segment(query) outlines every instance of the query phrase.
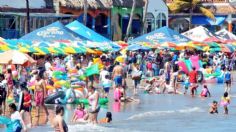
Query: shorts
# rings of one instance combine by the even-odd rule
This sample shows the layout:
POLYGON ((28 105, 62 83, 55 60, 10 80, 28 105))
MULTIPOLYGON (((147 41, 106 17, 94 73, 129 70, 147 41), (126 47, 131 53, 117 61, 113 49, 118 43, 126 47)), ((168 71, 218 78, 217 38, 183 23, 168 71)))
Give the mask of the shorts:
POLYGON ((31 107, 24 107, 24 106, 20 109, 23 110, 26 112, 30 112, 31 111, 31 107))
POLYGON ((116 87, 117 86, 121 86, 122 84, 122 76, 116 76, 114 79, 116 87))
POLYGON ((224 82, 228 85, 231 84, 231 80, 227 80, 224 82))
POLYGON ((99 112, 100 110, 100 106, 97 106, 97 107, 94 111, 91 106, 88 110, 88 112, 94 114, 99 112))
POLYGON ((109 93, 109 91, 110 87, 106 87, 102 89, 106 92, 104 93, 109 93))
POLYGON ((189 86, 185 86, 185 89, 188 90, 189 86))
POLYGON ((37 91, 35 94, 35 102, 36 106, 40 106, 44 104, 44 100, 43 93, 42 91, 37 91))

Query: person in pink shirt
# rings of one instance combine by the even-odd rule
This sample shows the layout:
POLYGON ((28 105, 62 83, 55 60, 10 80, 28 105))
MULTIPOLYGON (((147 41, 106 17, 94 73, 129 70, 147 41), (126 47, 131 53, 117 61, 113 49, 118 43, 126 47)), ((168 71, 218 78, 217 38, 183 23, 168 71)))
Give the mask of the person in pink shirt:
POLYGON ((85 109, 84 111, 84 106, 82 104, 78 104, 78 106, 74 112, 73 119, 72 117, 72 122, 75 122, 84 120, 84 118, 86 114, 85 109))

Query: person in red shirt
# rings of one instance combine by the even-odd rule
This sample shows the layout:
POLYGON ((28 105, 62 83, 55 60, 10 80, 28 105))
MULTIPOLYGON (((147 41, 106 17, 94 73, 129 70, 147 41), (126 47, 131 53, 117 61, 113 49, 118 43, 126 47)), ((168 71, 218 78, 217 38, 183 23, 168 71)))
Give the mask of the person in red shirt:
POLYGON ((194 96, 194 92, 195 94, 198 86, 197 83, 197 72, 195 67, 191 68, 194 69, 190 72, 189 73, 189 79, 190 85, 191 95, 194 96))
POLYGON ((31 100, 31 95, 28 90, 27 88, 23 88, 23 101, 20 112, 23 118, 24 113, 26 114, 25 118, 26 117, 30 118, 26 121, 30 121, 27 123, 25 121, 25 124, 28 124, 27 127, 31 127, 32 123, 31 114, 31 106, 32 108, 31 102, 32 98, 31 100))

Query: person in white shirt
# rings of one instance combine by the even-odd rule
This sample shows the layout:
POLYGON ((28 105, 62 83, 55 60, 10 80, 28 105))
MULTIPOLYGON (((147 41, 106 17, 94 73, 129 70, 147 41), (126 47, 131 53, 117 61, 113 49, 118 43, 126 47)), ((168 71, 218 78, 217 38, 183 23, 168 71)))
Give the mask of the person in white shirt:
POLYGON ((9 104, 9 108, 11 115, 11 120, 14 124, 15 128, 14 127, 15 131, 14 129, 15 132, 20 132, 22 129, 23 127, 23 131, 26 131, 26 127, 24 122, 19 112, 20 111, 17 111, 16 105, 14 103, 10 103, 12 104, 9 104))
POLYGON ((48 61, 46 61, 45 66, 46 71, 47 71, 51 70, 52 66, 50 62, 48 61))
POLYGON ((104 67, 102 71, 100 73, 100 78, 99 79, 102 84, 103 82, 106 78, 105 79, 106 75, 109 75, 109 73, 106 69, 106 67, 104 67))

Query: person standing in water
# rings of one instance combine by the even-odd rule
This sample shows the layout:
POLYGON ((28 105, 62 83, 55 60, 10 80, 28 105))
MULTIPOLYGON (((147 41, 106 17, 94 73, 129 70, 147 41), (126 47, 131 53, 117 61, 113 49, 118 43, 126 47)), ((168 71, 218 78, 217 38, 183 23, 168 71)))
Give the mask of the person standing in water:
POLYGON ((55 130, 55 132, 68 132, 68 127, 66 123, 63 118, 64 114, 64 108, 61 106, 57 106, 56 109, 56 116, 54 117, 52 126, 55 130))
POLYGON ((44 101, 46 94, 46 83, 44 79, 43 78, 43 74, 41 73, 42 74, 38 74, 36 77, 35 87, 34 96, 36 107, 36 116, 39 117, 40 113, 40 107, 44 107, 43 108, 45 111, 47 116, 49 115, 48 111, 45 105, 44 106, 44 101))
POLYGON ((230 70, 230 68, 228 68, 225 74, 225 79, 226 87, 225 92, 226 92, 230 93, 231 89, 231 84, 232 78, 230 70))
POLYGON ((227 92, 225 92, 221 99, 221 106, 225 107, 224 108, 224 114, 228 114, 228 106, 230 103, 230 97, 229 97, 227 92))
POLYGON ((195 67, 191 68, 194 69, 190 72, 189 73, 189 78, 190 86, 191 94, 193 97, 195 93, 196 95, 197 87, 198 87, 197 84, 197 72, 195 67))
POLYGON ((116 65, 113 70, 113 75, 112 73, 114 81, 115 82, 115 86, 122 86, 123 76, 124 75, 123 72, 123 68, 118 61, 117 63, 116 61, 116 65))
POLYGON ((95 89, 93 86, 90 86, 88 90, 89 92, 88 101, 89 99, 89 104, 90 106, 88 110, 89 114, 89 118, 92 123, 96 124, 98 123, 97 118, 99 110, 100 112, 100 107, 98 103, 99 98, 99 94, 95 89))

